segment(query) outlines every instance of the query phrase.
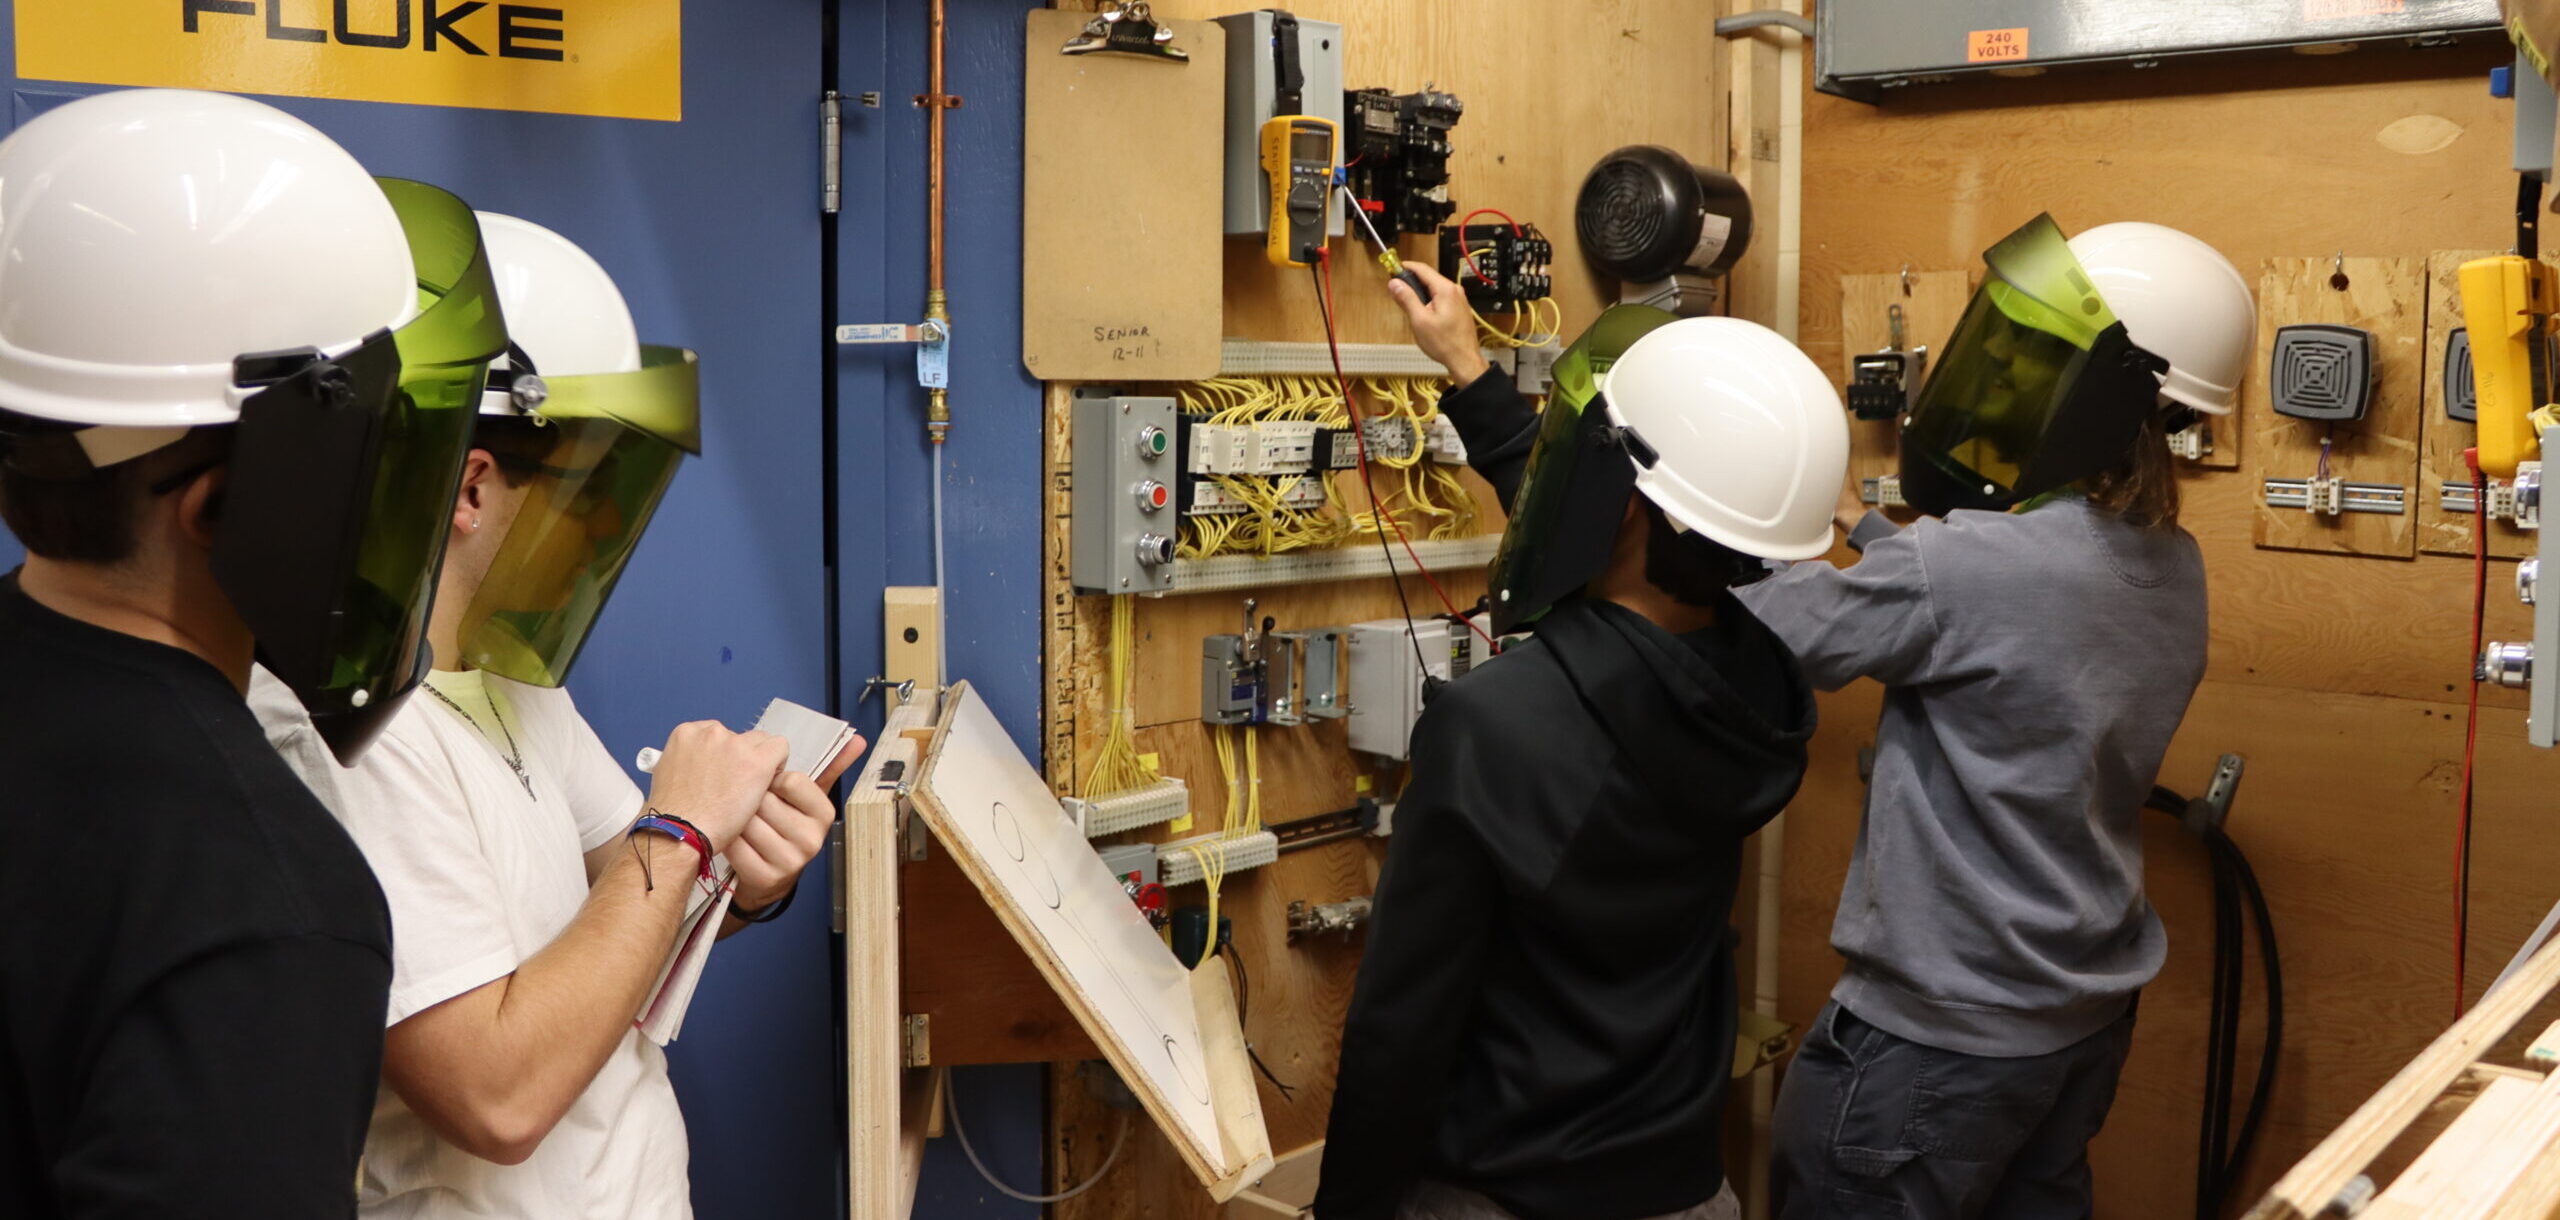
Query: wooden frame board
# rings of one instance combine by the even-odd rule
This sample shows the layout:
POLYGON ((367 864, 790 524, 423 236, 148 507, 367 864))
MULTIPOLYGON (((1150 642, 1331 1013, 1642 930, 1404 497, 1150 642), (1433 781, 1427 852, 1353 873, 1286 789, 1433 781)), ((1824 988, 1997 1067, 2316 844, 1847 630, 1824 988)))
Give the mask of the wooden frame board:
POLYGON ((1026 757, 964 681, 950 688, 910 798, 942 844, 1087 1031, 1214 1200, 1223 1201, 1268 1166, 1271 1156, 1235 1010, 1223 975, 1185 970, 1084 840, 1026 757))
MULTIPOLYGON (((2422 456, 2418 494, 2421 551, 2467 557, 2473 554, 2472 514, 2449 512, 2442 506, 2442 485, 2467 482, 2470 476, 2462 454, 2475 443, 2476 427, 2447 416, 2442 361, 2449 337, 2464 326, 2458 278, 2461 263, 2503 252, 2482 249, 2432 252, 2427 261, 2428 283, 2425 348, 2430 368, 2423 387, 2422 456)), ((2536 545, 2534 533, 2517 529, 2511 521, 2499 520, 2492 524, 2487 552, 2492 559, 2515 560, 2533 555, 2536 545)))
POLYGON ((1201 174, 1224 162, 1225 31, 1210 20, 1167 20, 1189 62, 1111 54, 1061 55, 1060 48, 1092 19, 1088 13, 1034 9, 1026 15, 1022 360, 1038 378, 1194 380, 1217 374, 1223 325, 1221 192, 1201 189, 1201 174))
MULTIPOLYGON (((2482 1061, 2517 1023, 2560 987, 2560 938, 2546 943, 2506 984, 2492 990, 2287 1173, 2247 1212, 2247 1220, 2297 1220, 2326 1214, 2352 1179, 2364 1174, 2454 1086, 2467 1077, 2513 1074, 2482 1061)), ((2444 1157, 2467 1163, 2451 1187, 2452 1208, 2428 1207, 2420 1215, 2444 1214, 2546 1217, 2560 1198, 2560 1158, 2552 1148, 2560 1133, 2560 1077, 2547 1077, 2534 1084, 2511 1121, 2498 1124, 2494 1143, 2448 1149, 2444 1157)), ((2425 1179, 2411 1185, 2411 1195, 2437 1193, 2425 1179)), ((2427 1165, 2435 1150, 2431 1147, 2401 1178, 2427 1165)), ((2458 1119, 2438 1140, 2461 1137, 2463 1125, 2458 1119)), ((2485 1086, 2473 1105, 2490 1100, 2485 1086)))
POLYGON ((2254 538, 2258 547, 2402 558, 2414 558, 2422 385, 2432 366, 2425 348, 2425 264, 2407 258, 2295 258, 2266 259, 2258 289, 2258 333, 2251 377, 2244 382, 2242 428, 2251 434, 2243 461, 2258 507, 2254 538), (2270 400, 2268 366, 2278 328, 2308 322, 2359 327, 2374 334, 2379 375, 2374 402, 2361 423, 2331 427, 2275 414, 2270 400), (2395 485, 2412 490, 2411 509, 2398 515, 2347 512, 2334 517, 2298 509, 2267 507, 2260 489, 2264 479, 2307 479, 2317 471, 2324 436, 2332 438, 2329 471, 2345 481, 2395 485), (2344 288, 2333 286, 2333 275, 2346 276, 2344 288))
POLYGON ((844 806, 840 858, 844 939, 847 1043, 849 1220, 902 1220, 908 1216, 922 1149, 908 1138, 912 1115, 904 1100, 911 1087, 901 1056, 900 915, 898 869, 900 855, 899 794, 921 751, 907 731, 931 726, 934 700, 921 693, 918 699, 892 711, 844 806))

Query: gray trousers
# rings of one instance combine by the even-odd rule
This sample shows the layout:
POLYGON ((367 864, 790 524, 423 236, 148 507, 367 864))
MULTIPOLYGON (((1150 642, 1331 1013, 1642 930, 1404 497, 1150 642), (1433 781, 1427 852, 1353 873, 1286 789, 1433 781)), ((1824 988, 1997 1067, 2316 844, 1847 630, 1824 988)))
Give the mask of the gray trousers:
POLYGON ((2093 1188, 2086 1150, 2111 1107, 2131 1039, 2133 1012, 2078 1043, 2046 1055, 1994 1059, 1931 1048, 1872 1027, 1835 1002, 1824 1007, 1786 1073, 1774 1115, 1773 1199, 1783 1220, 2084 1220, 2094 1214, 2093 1188))
MULTIPOLYGON (((1413 1187, 1400 1203, 1396 1220, 1514 1220, 1511 1214, 1490 1199, 1471 1191, 1427 1180, 1413 1187)), ((1652 1220, 1740 1220, 1741 1212, 1737 1198, 1727 1182, 1710 1201, 1652 1220)))

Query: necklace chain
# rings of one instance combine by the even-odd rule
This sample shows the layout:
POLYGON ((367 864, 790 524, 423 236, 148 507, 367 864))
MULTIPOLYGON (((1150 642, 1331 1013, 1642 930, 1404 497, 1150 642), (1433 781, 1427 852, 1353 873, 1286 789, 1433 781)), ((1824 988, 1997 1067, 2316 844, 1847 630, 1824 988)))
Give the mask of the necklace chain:
MULTIPOLYGON (((503 758, 524 788, 529 799, 538 800, 528 772, 522 760, 522 754, 506 725, 504 716, 497 708, 495 698, 493 694, 489 698, 492 715, 509 751, 503 758)), ((486 740, 486 731, 471 713, 431 683, 421 683, 434 696, 473 727, 486 740)))

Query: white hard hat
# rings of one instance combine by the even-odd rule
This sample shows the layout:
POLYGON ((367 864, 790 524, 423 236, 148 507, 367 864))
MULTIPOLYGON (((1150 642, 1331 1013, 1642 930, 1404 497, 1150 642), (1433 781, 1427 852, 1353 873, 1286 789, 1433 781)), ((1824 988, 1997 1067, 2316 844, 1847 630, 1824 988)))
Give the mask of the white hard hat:
POLYGON ((2206 414, 2230 414, 2254 350, 2255 306, 2252 291, 2237 269, 2213 247, 2180 230, 2144 222, 2119 222, 2092 227, 2067 242, 2108 307, 2124 324, 2133 343, 2169 362, 2160 393, 2167 398, 2206 414))
POLYGON ((478 217, 512 344, 530 358, 538 374, 553 376, 632 372, 642 366, 641 348, 628 304, 607 272, 579 246, 548 228, 517 217, 481 211, 478 217))
POLYGON ((249 390, 234 387, 234 357, 305 347, 336 355, 375 331, 405 323, 419 308, 415 269, 402 224, 383 191, 353 157, 313 127, 269 105, 220 93, 134 89, 82 98, 45 113, 0 143, 0 410, 76 424, 168 428, 232 422, 249 390))
POLYGON ((1700 317, 1668 322, 1637 340, 1610 367, 1603 388, 1611 422, 1629 430, 1639 442, 1636 487, 1677 524, 1745 555, 1797 561, 1821 556, 1832 546, 1831 515, 1846 473, 1849 441, 1844 407, 1827 376, 1793 343, 1762 325, 1730 317, 1700 317))

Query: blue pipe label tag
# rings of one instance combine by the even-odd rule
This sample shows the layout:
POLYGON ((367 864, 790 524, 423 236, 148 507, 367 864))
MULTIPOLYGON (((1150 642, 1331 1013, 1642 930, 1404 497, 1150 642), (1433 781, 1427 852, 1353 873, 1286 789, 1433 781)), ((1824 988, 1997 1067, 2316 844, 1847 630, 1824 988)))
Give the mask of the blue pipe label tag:
POLYGON ((941 338, 918 344, 917 373, 920 386, 931 389, 947 389, 949 384, 949 323, 943 321, 941 338))

